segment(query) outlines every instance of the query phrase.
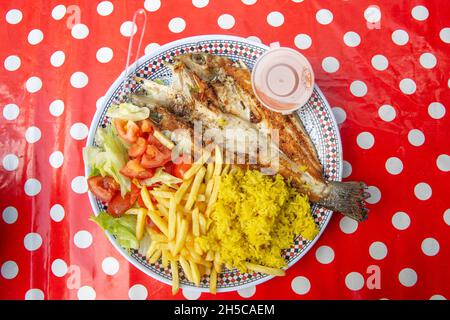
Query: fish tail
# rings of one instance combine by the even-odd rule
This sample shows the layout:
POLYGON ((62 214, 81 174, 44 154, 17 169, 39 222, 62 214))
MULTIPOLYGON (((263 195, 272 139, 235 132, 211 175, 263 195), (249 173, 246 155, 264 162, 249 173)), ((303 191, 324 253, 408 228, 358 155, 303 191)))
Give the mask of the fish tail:
POLYGON ((321 199, 319 204, 334 211, 338 211, 351 218, 360 222, 367 219, 368 210, 365 206, 365 201, 370 195, 366 190, 367 186, 362 182, 343 182, 333 181, 327 183, 330 191, 327 197, 321 199))

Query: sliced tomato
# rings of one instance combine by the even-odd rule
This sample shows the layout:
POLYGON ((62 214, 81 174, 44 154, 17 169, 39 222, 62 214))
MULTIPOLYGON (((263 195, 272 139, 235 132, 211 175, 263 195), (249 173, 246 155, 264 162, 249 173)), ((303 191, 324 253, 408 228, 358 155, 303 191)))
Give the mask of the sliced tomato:
POLYGON ((192 165, 188 163, 181 162, 177 164, 172 165, 174 166, 173 167, 172 175, 181 179, 182 179, 185 173, 190 169, 192 165))
POLYGON ((137 197, 137 202, 139 206, 139 207, 146 208, 145 204, 142 199, 141 195, 139 193, 138 199, 137 197))
POLYGON ((114 122, 115 127, 120 137, 127 141, 131 143, 135 143, 137 140, 140 134, 140 129, 138 125, 135 122, 131 121, 123 120, 119 119, 115 119, 114 122))
POLYGON ((136 202, 140 195, 140 188, 138 187, 133 183, 131 183, 130 201, 131 205, 132 205, 136 202))
POLYGON ((142 157, 141 164, 144 168, 155 168, 160 167, 166 164, 171 158, 171 150, 166 147, 159 142, 153 135, 149 135, 147 148, 145 152, 142 157))
POLYGON ((153 177, 154 173, 154 170, 144 168, 140 163, 140 159, 132 159, 134 160, 129 160, 125 166, 120 171, 120 173, 129 178, 145 179, 153 177))
POLYGON ((115 217, 119 217, 125 212, 132 206, 130 199, 130 193, 127 193, 123 198, 120 193, 117 193, 108 204, 108 207, 107 212, 111 215, 115 217))
POLYGON ((139 157, 145 153, 147 145, 147 141, 143 137, 139 137, 134 144, 131 145, 128 150, 128 154, 129 156, 134 158, 139 157))
POLYGON ((146 119, 141 121, 140 126, 141 132, 146 133, 152 133, 153 131, 153 126, 150 120, 148 119, 146 119))
POLYGON ((105 202, 109 202, 113 197, 117 191, 120 187, 116 181, 111 177, 93 176, 88 179, 88 183, 89 189, 98 199, 105 202))

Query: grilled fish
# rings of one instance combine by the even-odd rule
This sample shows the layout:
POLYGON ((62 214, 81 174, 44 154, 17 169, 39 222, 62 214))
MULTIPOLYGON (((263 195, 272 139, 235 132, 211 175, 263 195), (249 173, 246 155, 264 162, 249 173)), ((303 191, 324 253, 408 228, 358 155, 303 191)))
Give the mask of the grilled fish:
POLYGON ((271 149, 276 149, 280 174, 291 181, 302 192, 308 195, 311 201, 318 203, 332 210, 340 212, 360 222, 366 219, 368 210, 365 208, 364 201, 369 195, 365 190, 366 186, 361 182, 342 182, 326 181, 323 176, 323 169, 311 140, 297 115, 284 115, 272 111, 262 106, 255 96, 251 85, 250 72, 243 63, 234 62, 227 58, 203 53, 196 53, 178 56, 174 64, 170 66, 173 76, 173 82, 168 86, 146 79, 137 79, 142 89, 131 96, 131 101, 138 105, 147 107, 161 118, 162 112, 166 114, 165 124, 159 123, 162 129, 169 130, 175 126, 193 129, 195 121, 201 121, 204 126, 217 132, 223 142, 237 137, 226 135, 230 132, 245 132, 246 139, 259 139, 246 144, 245 150, 231 150, 234 152, 246 154, 246 158, 257 157, 257 163, 248 166, 255 168, 267 167, 273 159, 273 155, 254 155, 259 151, 255 146, 261 143, 261 137, 267 136, 271 138, 275 131, 280 141, 274 146, 270 138, 263 143, 271 149))

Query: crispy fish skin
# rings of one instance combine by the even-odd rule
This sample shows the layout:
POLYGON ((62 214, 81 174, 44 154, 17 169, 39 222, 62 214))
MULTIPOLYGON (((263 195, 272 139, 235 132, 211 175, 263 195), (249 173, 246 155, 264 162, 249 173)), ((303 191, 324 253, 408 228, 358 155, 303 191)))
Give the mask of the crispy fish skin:
MULTIPOLYGON (((217 118, 224 118, 227 122, 226 129, 243 128, 250 130, 256 130, 267 131, 271 129, 277 129, 279 134, 280 168, 279 173, 291 181, 302 192, 308 194, 311 201, 316 202, 330 209, 341 212, 356 220, 361 221, 366 219, 368 211, 365 207, 364 200, 368 197, 368 193, 364 192, 365 184, 358 182, 330 182, 325 180, 322 175, 323 169, 313 144, 298 116, 294 115, 285 116, 279 113, 273 112, 262 106, 254 95, 251 86, 249 70, 226 58, 202 53, 178 56, 172 70, 175 80, 170 88, 156 88, 160 85, 146 80, 141 81, 142 86, 154 99, 177 117, 181 117, 187 124, 196 119, 201 120, 209 127, 217 128, 217 118), (152 94, 152 90, 156 90, 157 94, 152 94)), ((257 165, 262 168, 268 164, 263 161, 257 165)), ((135 100, 139 100, 140 96, 134 96, 135 100)))

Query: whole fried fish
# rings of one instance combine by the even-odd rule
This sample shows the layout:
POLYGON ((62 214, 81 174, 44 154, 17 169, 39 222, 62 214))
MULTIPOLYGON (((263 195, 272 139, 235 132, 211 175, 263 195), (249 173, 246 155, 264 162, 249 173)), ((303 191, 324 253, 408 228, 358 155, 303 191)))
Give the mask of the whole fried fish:
MULTIPOLYGON (((261 132, 269 136, 276 132, 279 141, 275 147, 268 141, 263 142, 276 149, 279 162, 279 173, 294 184, 300 191, 308 195, 311 201, 318 203, 332 210, 340 212, 358 221, 367 219, 367 211, 364 201, 369 195, 365 190, 366 186, 363 182, 344 182, 326 181, 323 177, 323 170, 314 146, 301 121, 296 114, 286 115, 271 111, 261 105, 255 96, 251 85, 250 72, 243 63, 233 61, 227 58, 203 53, 195 53, 177 56, 175 64, 169 66, 173 74, 173 82, 168 86, 146 79, 137 79, 143 89, 130 97, 136 105, 145 106, 158 116, 160 121, 155 121, 164 130, 170 130, 174 127, 193 128, 195 121, 201 121, 207 128, 216 130, 223 142, 237 137, 229 137, 224 133, 245 131, 247 137, 258 137, 253 141, 247 141, 246 148, 261 144, 261 132)), ((273 156, 258 156, 257 164, 248 165, 253 168, 264 168, 273 160, 273 156)), ((247 155, 247 159, 260 150, 237 150, 247 155)))

